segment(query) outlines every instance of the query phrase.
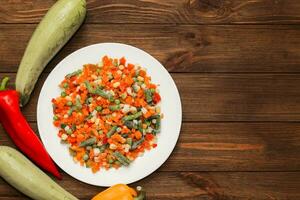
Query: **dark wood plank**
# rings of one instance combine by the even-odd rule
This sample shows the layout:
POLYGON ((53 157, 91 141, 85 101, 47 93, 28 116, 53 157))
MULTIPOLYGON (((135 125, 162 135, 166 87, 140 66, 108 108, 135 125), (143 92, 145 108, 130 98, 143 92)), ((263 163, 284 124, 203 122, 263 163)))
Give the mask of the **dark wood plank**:
MULTIPOLYGON (((172 75, 178 87, 182 102, 183 110, 183 121, 300 121, 300 103, 300 98, 298 86, 300 85, 300 74, 226 74, 174 73, 172 75)), ((47 74, 43 74, 42 78, 38 83, 36 88, 28 105, 23 110, 25 115, 29 121, 36 121, 36 108, 39 92, 47 74)), ((14 82, 15 74, 0 73, 0 77, 8 75, 12 77, 12 82, 14 82)))
MULTIPOLYGON (((179 140, 174 151, 168 160, 158 171, 294 171, 300 169, 300 123, 183 123, 179 140)), ((14 146, 11 140, 0 126, 0 141, 1 145, 14 146)), ((37 133, 36 122, 30 124, 37 133)))
MULTIPOLYGON (((74 51, 82 47, 96 43, 105 42, 119 42, 133 45, 145 50, 161 61, 170 72, 232 72, 236 73, 241 72, 269 72, 273 73, 284 72, 300 72, 300 52, 298 47, 300 43, 300 26, 291 26, 287 25, 277 26, 260 25, 238 26, 208 26, 148 25, 132 25, 128 24, 112 25, 98 25, 94 24, 90 25, 85 24, 76 35, 48 66, 45 71, 48 72, 63 58, 74 51)), ((0 72, 16 72, 20 61, 26 47, 28 41, 36 25, 13 24, 7 25, 2 24, 0 27, 0 53, 1 57, 0 64, 0 72)))
MULTIPOLYGON (((202 199, 213 200, 250 200, 260 200, 264 199, 268 200, 283 199, 299 199, 300 197, 299 191, 300 187, 300 172, 234 172, 230 173, 218 172, 205 173, 167 172, 155 172, 155 173, 146 178, 141 181, 134 184, 132 186, 140 185, 144 186, 148 194, 147 199, 152 200, 198 200, 202 199)), ((63 180, 58 182, 58 183, 81 200, 89 200, 93 196, 104 189, 104 188, 92 186, 77 181, 69 176, 65 175, 63 180)), ((0 200, 19 200, 28 199, 21 194, 1 179, 0 180, 0 200)))
MULTIPOLYGON (((277 24, 290 23, 299 23, 300 19, 300 6, 299 1, 295 0, 276 1, 268 0, 233 0, 229 1, 217 0, 166 0, 162 1, 158 0, 145 1, 139 0, 120 0, 116 1, 104 0, 87 0, 88 4, 88 10, 87 23, 159 23, 194 24, 222 24, 226 23, 237 24, 251 23, 255 24, 264 23, 277 24)), ((56 0, 26 0, 26 2, 19 0, 4 2, 0 6, 0 23, 35 23, 39 22, 48 9, 56 0)))

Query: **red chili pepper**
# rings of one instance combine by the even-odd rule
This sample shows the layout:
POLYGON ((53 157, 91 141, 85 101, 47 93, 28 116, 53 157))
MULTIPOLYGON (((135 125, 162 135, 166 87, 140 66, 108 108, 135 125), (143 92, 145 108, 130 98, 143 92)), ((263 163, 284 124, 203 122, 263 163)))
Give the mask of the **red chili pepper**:
POLYGON ((34 162, 43 169, 51 173, 60 180, 62 178, 54 163, 51 159, 49 155, 41 142, 37 136, 31 128, 26 120, 22 114, 19 107, 19 95, 17 91, 13 90, 6 90, 6 85, 9 79, 8 76, 2 80, 0 88, 0 121, 2 125, 17 147, 34 162))

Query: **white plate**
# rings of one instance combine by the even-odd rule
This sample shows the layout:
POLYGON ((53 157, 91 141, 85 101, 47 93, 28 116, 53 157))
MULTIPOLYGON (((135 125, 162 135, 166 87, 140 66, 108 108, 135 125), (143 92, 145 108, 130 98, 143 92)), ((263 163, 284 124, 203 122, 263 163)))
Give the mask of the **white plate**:
POLYGON ((85 47, 76 51, 68 56, 59 63, 50 74, 43 85, 38 101, 37 110, 37 118, 38 128, 41 139, 50 155, 57 165, 70 175, 83 182, 99 186, 110 186, 114 184, 121 183, 128 184, 139 180, 149 175, 161 166, 167 159, 176 145, 180 130, 182 117, 182 111, 180 97, 176 85, 168 72, 155 58, 142 50, 132 46, 116 43, 102 43, 85 47), (108 55, 109 57, 120 58, 124 56, 129 63, 138 64, 146 68, 154 83, 159 85, 160 94, 162 98, 161 106, 161 110, 164 115, 162 122, 161 132, 158 136, 158 145, 156 148, 146 152, 142 157, 139 157, 131 163, 129 167, 122 167, 117 170, 111 169, 107 171, 103 169, 93 175, 90 169, 81 166, 73 161, 69 154, 67 145, 62 145, 57 135, 58 129, 52 123, 53 116, 51 99, 60 95, 59 83, 63 80, 65 75, 78 69, 82 68, 83 65, 88 63, 97 64, 104 55, 108 55))

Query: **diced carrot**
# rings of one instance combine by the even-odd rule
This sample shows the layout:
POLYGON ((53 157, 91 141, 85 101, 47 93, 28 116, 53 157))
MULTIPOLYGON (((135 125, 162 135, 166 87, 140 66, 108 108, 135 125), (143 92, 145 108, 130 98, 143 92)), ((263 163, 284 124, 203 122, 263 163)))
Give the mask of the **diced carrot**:
POLYGON ((126 60, 123 56, 119 61, 121 65, 125 65, 126 64, 126 60))
POLYGON ((135 138, 139 140, 140 138, 141 140, 142 135, 143 134, 139 131, 136 131, 135 134, 135 138))
POLYGON ((131 70, 134 68, 134 65, 129 63, 128 63, 127 67, 130 71, 131 70))
POLYGON ((139 76, 144 77, 146 76, 146 72, 144 70, 140 70, 139 72, 139 76))

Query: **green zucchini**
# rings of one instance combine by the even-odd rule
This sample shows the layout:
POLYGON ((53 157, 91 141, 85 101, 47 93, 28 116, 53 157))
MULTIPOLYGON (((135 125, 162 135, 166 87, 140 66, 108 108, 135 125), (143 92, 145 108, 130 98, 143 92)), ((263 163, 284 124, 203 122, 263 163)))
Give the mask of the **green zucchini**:
POLYGON ((21 95, 20 102, 21 106, 25 105, 28 101, 40 74, 49 62, 66 43, 78 29, 84 20, 86 13, 86 0, 58 0, 49 10, 37 27, 32 36, 28 44, 18 69, 16 80, 16 89, 21 95))
POLYGON ((79 200, 71 194, 66 191, 43 172, 30 161, 26 157, 16 150, 10 147, 6 146, 0 146, 0 176, 6 181, 14 187, 23 193, 35 200, 79 200))

